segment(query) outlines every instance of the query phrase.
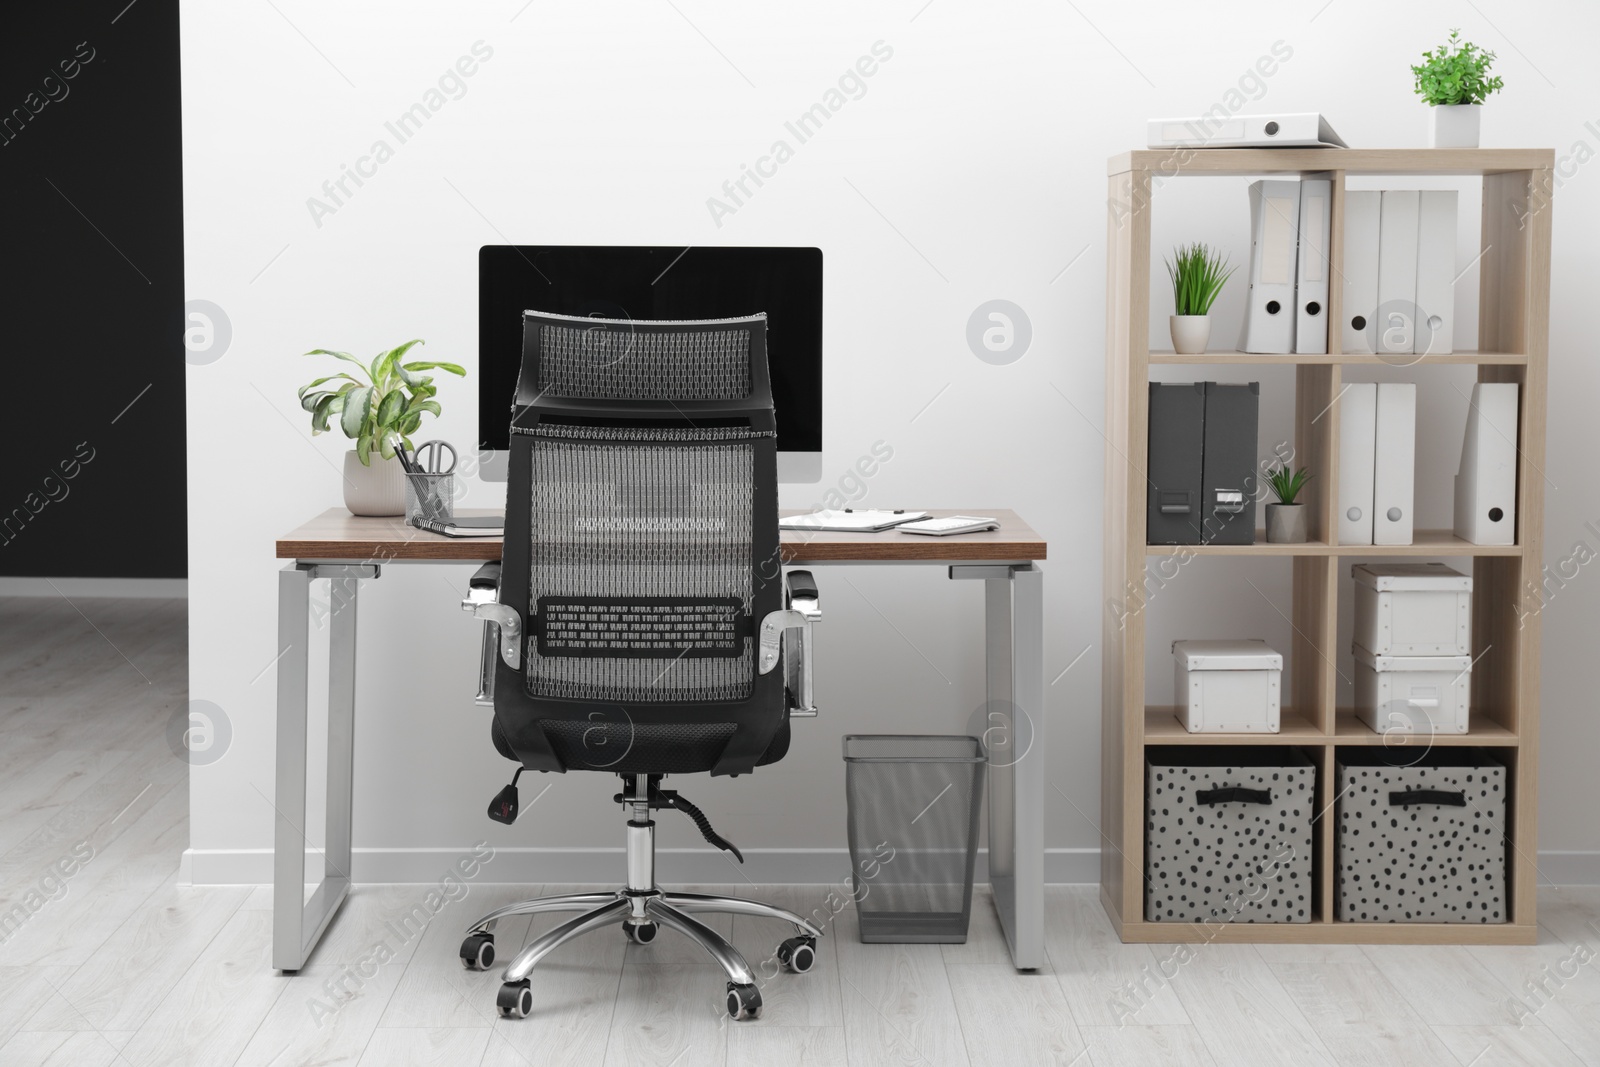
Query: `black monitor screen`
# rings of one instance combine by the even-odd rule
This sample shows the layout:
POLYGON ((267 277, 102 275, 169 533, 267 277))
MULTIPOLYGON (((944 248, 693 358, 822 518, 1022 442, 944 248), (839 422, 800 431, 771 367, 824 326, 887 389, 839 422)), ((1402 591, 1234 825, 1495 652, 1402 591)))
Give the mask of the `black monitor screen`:
POLYGON ((619 319, 713 319, 768 314, 767 344, 780 452, 821 452, 822 443, 822 252, 816 248, 561 246, 485 246, 480 248, 479 377, 480 448, 502 450, 509 448, 509 418, 520 364, 522 314, 525 310, 619 319))

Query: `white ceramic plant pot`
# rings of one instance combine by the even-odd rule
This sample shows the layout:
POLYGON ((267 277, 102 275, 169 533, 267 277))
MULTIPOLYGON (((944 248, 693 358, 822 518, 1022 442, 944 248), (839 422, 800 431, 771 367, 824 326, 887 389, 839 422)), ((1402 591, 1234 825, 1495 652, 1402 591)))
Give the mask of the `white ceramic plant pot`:
POLYGON ((399 516, 405 513, 405 482, 403 468, 397 459, 385 459, 375 451, 369 455, 370 466, 363 466, 356 452, 353 448, 345 453, 343 468, 343 491, 345 506, 355 516, 399 516))
POLYGON ((1172 315, 1169 319, 1171 336, 1175 352, 1179 354, 1204 354, 1207 348, 1211 325, 1209 315, 1172 315))
POLYGON ((1475 148, 1479 146, 1482 104, 1465 104, 1461 105, 1435 105, 1430 107, 1431 114, 1429 148, 1475 148))
POLYGON ((1271 503, 1266 506, 1266 532, 1268 543, 1292 544, 1305 543, 1308 539, 1308 529, 1306 507, 1302 504, 1293 504, 1271 503))

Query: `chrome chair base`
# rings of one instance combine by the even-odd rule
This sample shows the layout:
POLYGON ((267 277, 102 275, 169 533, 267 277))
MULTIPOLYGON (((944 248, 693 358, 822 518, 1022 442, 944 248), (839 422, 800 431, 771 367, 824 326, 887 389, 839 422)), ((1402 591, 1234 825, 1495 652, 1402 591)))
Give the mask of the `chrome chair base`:
POLYGON ((644 946, 654 941, 661 926, 674 930, 701 945, 727 974, 727 1010, 734 1019, 754 1018, 760 1013, 761 999, 754 972, 744 957, 725 937, 692 915, 697 912, 717 912, 789 921, 797 934, 781 942, 770 959, 781 969, 798 974, 811 970, 816 960, 816 941, 823 931, 793 911, 758 901, 713 895, 665 892, 654 884, 654 823, 648 819, 648 808, 636 808, 628 824, 629 885, 613 892, 563 894, 520 901, 485 914, 470 926, 459 951, 464 968, 485 971, 495 963, 494 930, 500 919, 518 915, 563 911, 582 912, 528 942, 506 967, 497 1002, 502 1017, 525 1018, 534 1008, 529 975, 542 959, 569 940, 602 927, 621 925, 630 942, 644 946))

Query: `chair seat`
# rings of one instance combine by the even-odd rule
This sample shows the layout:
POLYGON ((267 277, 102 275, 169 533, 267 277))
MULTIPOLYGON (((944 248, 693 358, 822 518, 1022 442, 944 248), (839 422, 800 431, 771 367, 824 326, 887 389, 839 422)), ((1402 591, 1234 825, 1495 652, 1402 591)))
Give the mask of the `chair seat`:
MULTIPOLYGON (((703 773, 712 770, 737 728, 734 723, 623 723, 546 719, 538 721, 558 757, 567 770, 590 770, 624 774, 670 774, 703 773)), ((782 760, 790 744, 790 726, 786 718, 756 765, 761 766, 782 760)), ((520 763, 497 718, 493 720, 491 735, 495 748, 506 758, 520 763)))

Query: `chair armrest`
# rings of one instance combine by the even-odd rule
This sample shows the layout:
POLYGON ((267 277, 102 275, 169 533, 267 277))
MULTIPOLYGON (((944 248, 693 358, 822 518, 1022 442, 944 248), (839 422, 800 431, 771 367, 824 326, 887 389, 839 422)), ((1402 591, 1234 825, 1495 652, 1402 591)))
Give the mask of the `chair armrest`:
POLYGON ((794 570, 784 574, 784 610, 771 613, 762 621, 759 668, 763 675, 776 668, 781 658, 785 688, 790 702, 789 714, 793 717, 815 717, 817 713, 814 696, 811 650, 811 624, 821 618, 818 589, 810 571, 794 570))
POLYGON ((486 593, 490 601, 497 600, 503 563, 496 561, 483 564, 469 579, 469 600, 481 600, 486 593))
POLYGON ((511 669, 520 669, 522 621, 516 610, 498 602, 502 564, 496 561, 482 566, 469 580, 468 596, 461 602, 463 610, 484 622, 484 643, 477 703, 493 705, 495 645, 499 655, 511 669))
POLYGON ((821 618, 819 591, 811 572, 803 570, 793 570, 785 573, 785 586, 786 606, 800 612, 813 622, 821 618))

